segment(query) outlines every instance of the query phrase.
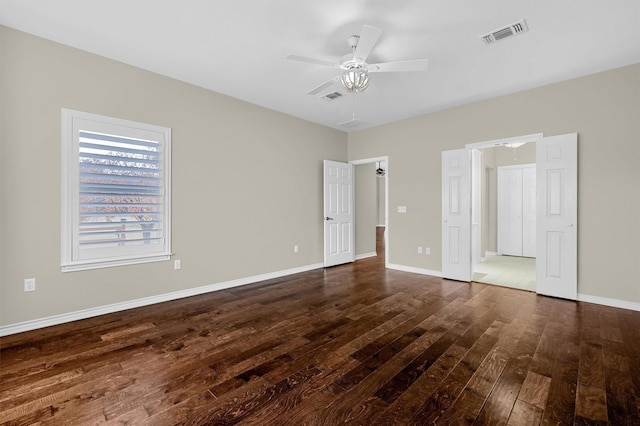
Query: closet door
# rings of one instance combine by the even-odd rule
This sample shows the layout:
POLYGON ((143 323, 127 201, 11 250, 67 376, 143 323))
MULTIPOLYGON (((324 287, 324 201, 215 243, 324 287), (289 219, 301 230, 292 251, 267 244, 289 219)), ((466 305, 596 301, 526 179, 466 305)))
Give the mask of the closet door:
POLYGON ((523 238, 523 215, 522 192, 522 172, 521 168, 507 167, 498 167, 498 252, 504 255, 518 256, 522 256, 523 238))
POLYGON ((532 164, 498 167, 498 252, 504 255, 531 257, 536 257, 536 165, 532 164))

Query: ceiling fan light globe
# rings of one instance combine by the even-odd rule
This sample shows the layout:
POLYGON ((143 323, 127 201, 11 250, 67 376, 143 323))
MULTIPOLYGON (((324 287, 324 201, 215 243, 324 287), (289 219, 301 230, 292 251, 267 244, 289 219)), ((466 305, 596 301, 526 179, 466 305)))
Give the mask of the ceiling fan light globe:
POLYGON ((368 73, 364 70, 360 68, 353 68, 345 71, 342 75, 340 79, 341 83, 344 88, 348 93, 361 92, 367 88, 369 84, 369 80, 368 73))

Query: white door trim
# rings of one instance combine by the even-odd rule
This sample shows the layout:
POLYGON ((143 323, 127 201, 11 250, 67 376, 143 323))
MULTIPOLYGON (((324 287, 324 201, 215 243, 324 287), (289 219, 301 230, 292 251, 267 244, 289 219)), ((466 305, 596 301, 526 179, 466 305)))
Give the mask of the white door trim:
MULTIPOLYGON (((387 166, 385 178, 385 234, 384 232, 385 240, 385 268, 388 268, 389 262, 389 252, 390 254, 389 239, 390 232, 389 225, 389 187, 390 165, 388 156, 383 156, 379 157, 375 157, 362 159, 351 160, 347 162, 355 166, 368 164, 385 161, 387 166)), ((355 184, 357 188, 357 182, 355 184)))

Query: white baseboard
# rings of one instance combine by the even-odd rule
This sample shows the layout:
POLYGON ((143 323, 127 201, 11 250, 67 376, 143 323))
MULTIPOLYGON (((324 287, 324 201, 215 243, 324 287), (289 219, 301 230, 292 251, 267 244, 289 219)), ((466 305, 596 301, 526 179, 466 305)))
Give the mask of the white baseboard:
POLYGON ((403 265, 395 264, 388 264, 386 268, 391 269, 407 272, 415 273, 424 275, 428 275, 436 277, 442 277, 442 271, 431 270, 420 268, 403 265))
POLYGON ((372 257, 376 257, 377 256, 377 252, 368 252, 370 253, 365 253, 358 255, 355 256, 355 261, 359 260, 372 257))
MULTIPOLYGON (((577 300, 579 301, 619 308, 637 311, 640 311, 640 303, 622 300, 589 295, 585 294, 578 294, 577 300)), ((438 277, 442 277, 442 272, 440 271, 430 270, 408 266, 395 264, 388 264, 387 268, 401 271, 433 276, 438 277)))
POLYGON ((128 301, 47 317, 8 325, 0 327, 0 337, 47 327, 106 314, 149 305, 193 296, 249 284, 318 269, 323 267, 323 263, 318 263, 300 267, 224 282, 194 288, 128 301))
POLYGON ((640 303, 602 297, 583 294, 578 293, 578 301, 579 301, 619 308, 637 311, 640 311, 640 303))

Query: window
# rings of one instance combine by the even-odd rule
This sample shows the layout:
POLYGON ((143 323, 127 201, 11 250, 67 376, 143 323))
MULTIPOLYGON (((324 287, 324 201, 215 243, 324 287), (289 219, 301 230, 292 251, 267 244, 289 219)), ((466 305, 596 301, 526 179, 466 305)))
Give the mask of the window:
POLYGON ((70 110, 62 109, 62 271, 69 271, 165 260, 170 259, 170 147, 171 129, 163 127, 70 110))

